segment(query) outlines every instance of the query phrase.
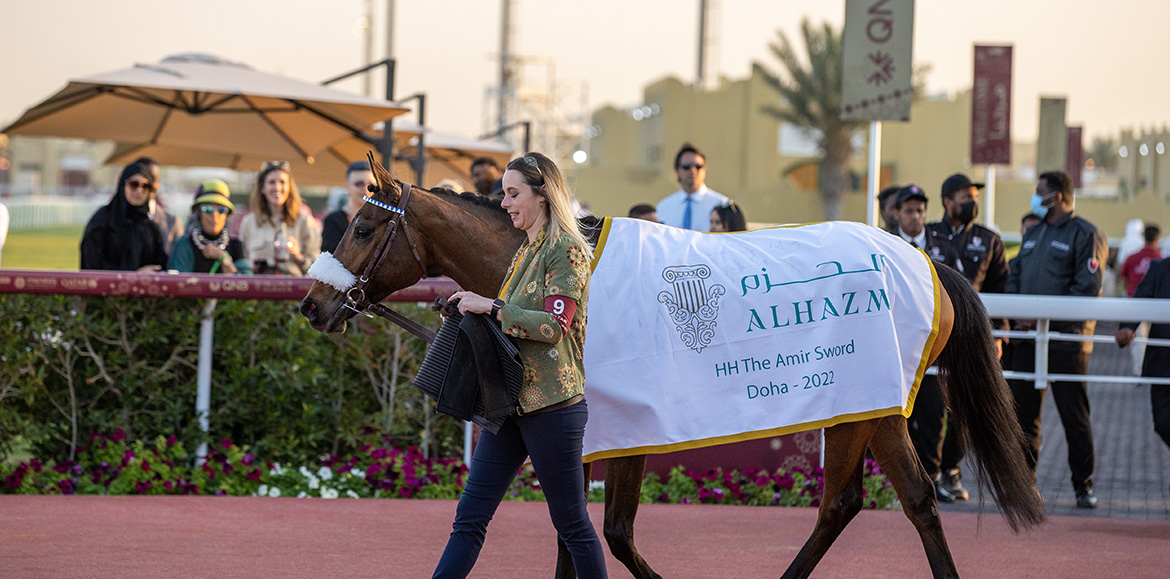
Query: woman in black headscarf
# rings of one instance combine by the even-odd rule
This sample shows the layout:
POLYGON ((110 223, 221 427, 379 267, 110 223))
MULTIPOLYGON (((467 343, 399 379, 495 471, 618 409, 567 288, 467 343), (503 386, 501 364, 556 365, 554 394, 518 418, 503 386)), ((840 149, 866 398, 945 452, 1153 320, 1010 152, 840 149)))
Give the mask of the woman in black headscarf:
POLYGON ((157 185, 148 166, 132 163, 124 169, 120 176, 114 197, 107 205, 97 210, 88 223, 80 245, 81 269, 152 272, 161 270, 167 261, 163 236, 157 225, 149 218, 149 202, 157 190, 157 185))

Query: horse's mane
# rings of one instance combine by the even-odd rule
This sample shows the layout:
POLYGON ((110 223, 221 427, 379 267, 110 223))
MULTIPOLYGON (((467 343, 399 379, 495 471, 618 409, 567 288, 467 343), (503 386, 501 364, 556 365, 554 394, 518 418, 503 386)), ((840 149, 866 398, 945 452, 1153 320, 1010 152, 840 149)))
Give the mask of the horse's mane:
MULTIPOLYGON (((501 198, 490 198, 471 192, 457 193, 453 190, 445 188, 436 187, 429 189, 422 189, 429 193, 455 199, 472 205, 506 213, 506 210, 501 207, 501 198)), ((586 215, 578 218, 579 227, 589 243, 595 246, 599 238, 603 219, 590 215, 586 215)))
POLYGON ((456 193, 455 191, 447 188, 434 187, 434 188, 423 190, 430 193, 454 198, 473 205, 493 209, 502 212, 506 212, 501 206, 501 199, 487 197, 471 192, 456 193))

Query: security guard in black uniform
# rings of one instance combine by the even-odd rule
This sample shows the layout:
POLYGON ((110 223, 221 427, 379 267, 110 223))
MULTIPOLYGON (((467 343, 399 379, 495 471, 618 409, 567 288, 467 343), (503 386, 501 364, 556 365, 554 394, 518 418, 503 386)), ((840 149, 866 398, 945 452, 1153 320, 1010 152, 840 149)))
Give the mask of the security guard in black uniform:
MULTIPOLYGON (((908 419, 909 434, 921 463, 930 477, 936 481, 936 497, 941 502, 953 502, 956 498, 951 494, 939 489, 941 437, 943 429, 944 401, 936 375, 924 375, 921 382, 912 412, 908 419)), ((896 233, 903 239, 921 250, 939 266, 943 265, 957 269, 959 265, 958 256, 945 238, 926 227, 926 209, 928 200, 922 189, 915 185, 909 185, 900 189, 895 198, 894 208, 897 224, 896 233)))
MULTIPOLYGON (((1004 293, 1100 297, 1102 289, 1103 270, 1108 251, 1106 239, 1092 224, 1076 215, 1073 206, 1073 187, 1070 177, 1060 170, 1041 174, 1030 207, 1043 220, 1028 230, 1023 239, 1018 259, 1013 259, 1004 293)), ((1068 446, 1068 459, 1078 508, 1095 508, 1097 503, 1091 477, 1095 467, 1095 458, 1086 381, 1053 381, 1051 388, 1064 428, 1068 446)), ((1009 380, 1016 403, 1017 415, 1027 441, 1025 452, 1029 466, 1034 474, 1040 445, 1041 410, 1045 390, 1036 390, 1032 381, 1009 380)), ((1054 341, 1049 343, 1049 373, 1086 374, 1093 342, 1054 341)), ((1032 372, 1035 364, 1034 348, 1028 342, 1012 348, 1011 370, 1032 372)), ((1096 321, 1051 322, 1051 331, 1093 336, 1096 321)), ((1016 330, 1034 329, 1035 320, 1016 320, 1016 330)))
MULTIPOLYGON (((943 181, 941 190, 944 212, 942 221, 929 223, 926 227, 951 246, 958 257, 959 264, 957 268, 973 285, 976 292, 1003 293, 1009 270, 1005 256, 1004 245, 998 233, 974 222, 978 212, 978 194, 984 183, 973 183, 965 174, 957 173, 943 181)), ((962 487, 960 464, 964 455, 958 432, 948 424, 942 443, 940 467, 941 475, 936 485, 938 496, 950 495, 956 500, 967 500, 970 494, 962 487)), ((1006 320, 992 320, 993 327, 1007 329, 1006 320)))

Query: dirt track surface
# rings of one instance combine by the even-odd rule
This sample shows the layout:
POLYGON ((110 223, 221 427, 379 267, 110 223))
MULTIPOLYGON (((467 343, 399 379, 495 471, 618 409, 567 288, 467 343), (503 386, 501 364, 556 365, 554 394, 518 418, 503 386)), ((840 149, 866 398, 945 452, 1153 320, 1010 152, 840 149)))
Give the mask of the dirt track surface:
MULTIPOLYGON (((0 497, 0 578, 178 577, 429 577, 446 539, 456 504, 451 501, 198 497, 0 497)), ((975 513, 943 513, 944 528, 963 577, 1095 577, 1162 578, 1170 564, 1170 522, 1055 516, 1040 531, 1013 536, 996 512, 983 514, 981 531, 975 513)), ((806 538, 816 518, 814 509, 673 505, 641 505, 636 529, 638 546, 649 562, 666 578, 778 577, 806 538)), ((930 572, 916 532, 901 512, 864 511, 853 521, 822 562, 813 577, 927 577, 930 572)), ((543 503, 504 503, 489 529, 488 539, 472 578, 551 578, 556 557, 554 533, 543 503)), ((623 567, 609 556, 610 577, 630 577, 623 567)), ((591 517, 600 530, 602 508, 591 504, 591 517)))

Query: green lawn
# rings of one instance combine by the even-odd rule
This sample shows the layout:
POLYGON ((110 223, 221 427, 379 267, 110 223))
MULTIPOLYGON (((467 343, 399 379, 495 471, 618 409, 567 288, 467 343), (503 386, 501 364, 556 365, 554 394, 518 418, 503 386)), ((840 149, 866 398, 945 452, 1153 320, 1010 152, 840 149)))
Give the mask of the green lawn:
POLYGON ((13 269, 35 269, 78 270, 80 257, 79 247, 84 225, 54 227, 36 230, 9 232, 0 261, 0 266, 13 269))

